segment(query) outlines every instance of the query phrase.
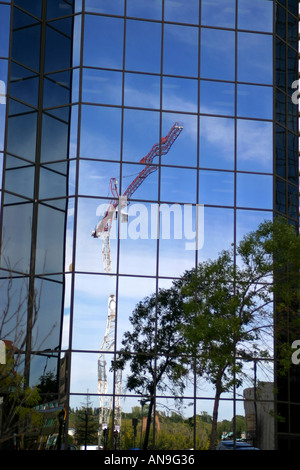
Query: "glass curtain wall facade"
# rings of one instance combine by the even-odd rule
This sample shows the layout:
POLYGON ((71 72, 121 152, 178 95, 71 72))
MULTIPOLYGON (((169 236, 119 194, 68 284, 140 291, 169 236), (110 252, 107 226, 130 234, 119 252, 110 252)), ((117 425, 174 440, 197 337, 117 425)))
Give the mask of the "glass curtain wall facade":
MULTIPOLYGON (((3 161, 2 205, 2 278, 12 280, 16 292, 27 301, 24 371, 29 385, 36 385, 48 373, 55 379, 57 393, 51 397, 61 404, 66 400, 68 421, 72 411, 88 401, 94 409, 110 408, 109 429, 118 431, 118 448, 133 447, 131 418, 138 418, 138 441, 142 435, 144 404, 141 396, 125 388, 126 368, 121 379, 109 366, 121 347, 124 333, 131 328, 130 317, 137 303, 163 288, 167 288, 187 270, 239 242, 243 235, 278 213, 298 227, 298 109, 292 100, 292 84, 298 77, 298 2, 294 0, 189 0, 80 0, 40 1, 15 0, 0 3, 1 39, 0 48, 1 112, 0 156, 3 161), (108 208, 113 218, 105 219, 108 208)), ((191 424, 186 446, 201 449, 207 445, 207 430, 200 424, 213 410, 213 389, 193 373, 182 397, 182 416, 176 412, 175 397, 167 392, 155 393, 155 425, 151 430, 151 445, 155 448, 181 449, 182 441, 171 437, 177 425, 179 437, 186 422, 191 424)), ((299 445, 300 398, 299 393, 299 372, 295 371, 289 382, 281 385, 277 408, 286 419, 278 428, 273 420, 267 424, 272 440, 262 445, 290 447, 291 435, 299 445)), ((219 421, 231 421, 234 416, 242 416, 246 433, 244 391, 249 389, 249 381, 220 397, 219 421)), ((273 361, 245 364, 254 379, 274 384, 273 361)))

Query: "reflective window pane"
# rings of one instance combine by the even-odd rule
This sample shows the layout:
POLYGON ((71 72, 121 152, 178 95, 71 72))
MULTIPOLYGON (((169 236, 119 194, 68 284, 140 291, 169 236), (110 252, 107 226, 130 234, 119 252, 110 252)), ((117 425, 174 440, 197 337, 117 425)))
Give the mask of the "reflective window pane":
POLYGON ((29 70, 14 63, 11 63, 11 71, 10 92, 10 96, 16 98, 33 106, 37 106, 38 104, 39 79, 37 75, 29 71, 29 70))
POLYGON ((235 113, 235 87, 233 83, 228 83, 209 81, 202 80, 200 84, 200 112, 204 114, 211 114, 229 116, 233 116, 235 113))
MULTIPOLYGON (((147 156, 155 144, 159 143, 159 116, 158 112, 148 111, 124 110, 123 144, 122 150, 123 154, 123 161, 139 162, 142 159, 147 156)), ((156 155, 153 159, 153 163, 156 164, 160 162, 156 155)))
POLYGON ((198 29, 191 27, 175 25, 170 25, 166 24, 164 28, 164 63, 163 70, 165 74, 169 74, 187 76, 198 76, 198 29))
POLYGON ((234 80, 235 76, 235 33, 232 31, 202 28, 201 35, 201 76, 204 78, 227 80, 234 80))
POLYGON ((237 205, 242 208, 243 207, 266 209, 273 209, 273 193, 272 186, 273 180, 272 176, 259 175, 251 174, 247 174, 237 173, 237 205))
POLYGON ((3 57, 7 57, 8 55, 9 40, 10 18, 10 6, 6 5, 0 5, 0 56, 3 57))
POLYGON ((87 66, 113 68, 121 69, 123 61, 123 31, 124 23, 122 19, 116 18, 103 17, 92 15, 85 15, 85 26, 84 49, 83 63, 87 66))
POLYGON ((198 120, 196 115, 173 113, 163 113, 162 120, 162 134, 163 138, 167 136, 173 126, 177 124, 182 127, 181 132, 177 134, 176 140, 174 141, 167 154, 162 156, 161 160, 162 164, 192 167, 197 167, 197 136, 198 120))
POLYGON ((214 117, 201 116, 200 121, 200 167, 224 169, 234 169, 234 145, 235 139, 234 120, 230 119, 214 117))
POLYGON ((48 115, 44 114, 43 118, 42 129, 41 155, 41 159, 43 162, 50 161, 62 160, 68 158, 68 123, 63 122, 62 120, 53 118, 48 115))
POLYGON ((72 62, 71 57, 71 51, 72 45, 71 38, 66 36, 63 32, 58 31, 52 27, 48 26, 46 29, 46 36, 45 59, 45 73, 47 73, 63 69, 69 68, 72 62), (61 51, 57 54, 57 50, 61 51))
POLYGON ((266 119, 272 119, 273 113, 273 91, 272 87, 261 86, 251 85, 238 85, 237 90, 237 112, 238 116, 242 117, 246 117, 266 119))
POLYGON ((8 121, 7 149, 8 152, 13 154, 27 159, 31 161, 35 161, 36 141, 36 119, 37 121, 36 113, 27 114, 18 116, 10 117, 8 121))
POLYGON ((102 70, 90 69, 83 69, 82 101, 87 102, 94 103, 113 104, 120 105, 122 101, 122 76, 121 72, 114 72, 102 70))
POLYGON ((163 77, 163 109, 168 110, 188 112, 192 112, 196 113, 198 108, 198 84, 197 80, 190 79, 167 77, 163 77))
POLYGON ((101 107, 99 106, 82 106, 81 125, 81 156, 94 158, 118 160, 120 157, 121 119, 121 111, 118 109, 101 107))
POLYGON ((187 2, 184 0, 178 0, 175 2, 172 0, 165 0, 164 5, 164 19, 167 21, 186 23, 197 24, 199 23, 199 4, 198 0, 190 0, 187 2))
POLYGON ((34 25, 27 28, 18 30, 14 32, 12 43, 12 58, 24 65, 36 71, 40 70, 39 69, 40 61, 40 25, 34 25))
POLYGON ((238 29, 244 29, 258 31, 272 32, 273 28, 273 5, 271 1, 267 0, 238 0, 238 29))
MULTIPOLYGON (((34 178, 35 172, 33 166, 25 166, 24 163, 20 162, 18 167, 6 169, 5 176, 5 189, 9 191, 13 192, 24 197, 33 198, 34 190, 34 178)), ((10 159, 18 160, 8 155, 7 157, 9 165, 10 159)), ((18 162, 14 162, 16 166, 18 162)))
POLYGON ((160 76, 140 74, 128 73, 125 76, 125 95, 124 100, 125 106, 133 106, 143 108, 149 108, 158 109, 160 105, 160 76))
POLYGON ((196 191, 197 171, 183 168, 177 168, 161 167, 161 199, 163 202, 167 202, 174 203, 172 202, 194 203, 196 196, 196 191))
POLYGON ((78 191, 80 195, 85 195, 105 197, 114 197, 114 195, 111 191, 111 178, 116 178, 118 185, 118 191, 120 191, 120 167, 119 163, 114 163, 100 162, 92 160, 81 160, 79 164, 79 186, 78 191))
POLYGON ((267 122, 251 120, 242 120, 240 118, 237 122, 237 167, 239 170, 269 172, 273 172, 273 125, 271 122, 267 122))
POLYGON ((199 173, 199 204, 212 205, 233 206, 234 202, 234 175, 232 172, 212 171, 207 171, 201 170, 199 173))
POLYGON ((36 272, 40 274, 51 273, 56 273, 64 271, 64 242, 65 214, 63 211, 52 208, 42 204, 39 204, 39 216, 37 234, 36 265, 36 272))
POLYGON ((106 1, 108 0, 86 0, 85 3, 85 10, 91 12, 108 14, 123 15, 124 13, 124 0, 116 0, 109 2, 106 1))
POLYGON ((127 70, 159 73, 161 66, 161 24, 156 23, 141 21, 128 20, 126 24, 126 52, 125 65, 127 70))
POLYGON ((201 5, 201 25, 224 27, 225 28, 235 28, 235 8, 236 4, 235 0, 202 0, 201 5))
POLYGON ((238 33, 238 81, 267 84, 271 84, 273 80, 273 56, 272 52, 273 44, 273 39, 271 35, 266 35, 247 33, 238 33))
POLYGON ((127 16, 132 17, 136 17, 148 19, 152 19, 161 20, 162 14, 162 0, 152 0, 150 4, 147 0, 127 0, 127 16))
MULTIPOLYGON (((2 245, 2 262, 5 267, 16 270, 20 272, 28 273, 30 268, 31 248, 32 212, 33 208, 31 203, 19 203, 21 204, 11 205, 3 208, 3 218, 5 221, 5 233, 3 234, 2 245), (20 227, 22 227, 22 237, 20 237, 20 227)), ((4 197, 4 204, 5 202, 5 195, 4 197)))

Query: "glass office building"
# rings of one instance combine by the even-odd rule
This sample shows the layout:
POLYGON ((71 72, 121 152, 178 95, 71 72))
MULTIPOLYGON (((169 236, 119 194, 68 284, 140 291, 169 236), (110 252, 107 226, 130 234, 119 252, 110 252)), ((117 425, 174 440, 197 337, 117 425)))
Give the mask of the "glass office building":
MULTIPOLYGON (((59 405, 66 404, 67 416, 88 399, 94 409, 110 408, 109 428, 120 431, 120 448, 126 448, 124 436, 131 425, 132 410, 143 409, 142 397, 125 387, 126 369, 121 378, 110 369, 110 363, 120 349, 124 333, 131 328, 130 317, 137 303, 162 288, 167 288, 187 270, 227 249, 260 223, 280 214, 298 227, 298 110, 293 85, 298 78, 298 0, 51 0, 13 0, 0 2, 0 152, 2 176, 1 203, 1 267, 2 289, 14 292, 8 309, 18 310, 17 301, 26 307, 21 320, 13 314, 5 325, 10 341, 24 340, 24 375, 31 387, 48 375, 55 379, 56 391, 52 397, 59 405), (123 420, 118 429, 120 412, 123 420)), ((285 420, 268 423, 271 441, 264 445, 268 448, 292 449, 300 443, 300 411, 299 372, 297 368, 278 389, 275 402, 276 410, 285 420)), ((205 440, 195 424, 199 416, 212 415, 214 390, 193 374, 182 396, 182 420, 190 420, 193 430, 189 447, 204 448, 205 440)), ((159 449, 167 420, 176 414, 174 397, 167 392, 155 393, 155 413, 157 424, 152 433, 152 445, 159 449)), ((221 396, 219 422, 245 415, 245 384, 221 396)), ((273 364, 255 363, 256 379, 274 384, 273 364)), ((179 450, 181 442, 170 447, 179 450)))

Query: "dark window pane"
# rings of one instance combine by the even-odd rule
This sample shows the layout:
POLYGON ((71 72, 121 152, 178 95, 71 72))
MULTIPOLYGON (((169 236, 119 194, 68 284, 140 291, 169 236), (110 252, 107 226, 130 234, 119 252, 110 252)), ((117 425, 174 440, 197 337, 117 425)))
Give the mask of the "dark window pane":
POLYGON ((298 219, 299 210, 298 209, 298 191, 297 186, 294 186, 289 184, 288 187, 288 215, 294 219, 298 219))
POLYGON ((276 84, 282 91, 286 91, 286 47, 285 43, 278 38, 276 38, 276 84))
POLYGON ((72 2, 67 1, 63 0, 52 0, 47 2, 47 19, 55 18, 57 17, 71 15, 73 12, 73 7, 72 2))
MULTIPOLYGON (((25 166, 21 167, 22 163, 19 168, 13 168, 5 170, 5 189, 12 192, 16 193, 16 194, 30 198, 33 198, 34 192, 34 174, 35 176, 34 166, 25 166)), ((7 156, 8 161, 14 157, 7 156)))
POLYGON ((31 161, 35 161, 36 145, 36 126, 37 118, 36 113, 27 114, 13 117, 9 117, 8 122, 7 149, 8 152, 13 154, 27 159, 31 161))
POLYGON ((44 98, 43 107, 45 108, 59 106, 70 103, 71 97, 70 98, 71 78, 71 72, 62 72, 64 73, 52 74, 44 78, 44 98))
POLYGON ((40 70, 39 69, 40 61, 40 25, 35 25, 27 28, 16 31, 14 31, 12 42, 12 58, 18 62, 36 71, 40 70))
POLYGON ((47 168, 41 167, 40 171, 39 194, 39 198, 42 199, 54 198, 63 197, 67 195, 67 178, 65 174, 61 172, 61 168, 58 163, 57 165, 48 166, 47 168))
POLYGON ((284 182, 278 179, 277 178, 276 187, 276 210, 284 214, 286 214, 286 186, 284 182))
POLYGON ((45 73, 47 73, 62 69, 69 68, 71 65, 71 40, 67 37, 55 30, 48 26, 46 30, 46 36, 45 59, 45 73), (56 52, 59 51, 59 54, 56 52))
POLYGON ((19 6, 30 13, 40 18, 42 13, 42 0, 35 0, 33 3, 32 0, 15 0, 14 3, 14 4, 19 6))
POLYGON ((43 118, 42 129, 41 156, 41 161, 45 162, 48 161, 62 160, 68 158, 68 138, 69 126, 65 123, 59 120, 44 114, 43 118))
POLYGON ((23 67, 13 63, 11 64, 10 83, 10 94, 11 96, 31 105, 37 107, 38 103, 39 77, 23 67))
POLYGON ((3 234, 2 247, 2 252, 3 260, 8 264, 2 264, 11 269, 28 273, 30 268, 31 248, 31 235, 32 213, 32 206, 31 202, 4 207, 3 212, 3 219, 5 226, 5 230, 3 234), (22 236, 20 236, 20 226, 22 230, 22 236))
POLYGON ((277 125, 276 128, 276 174, 284 178, 286 177, 286 131, 282 127, 277 125))
POLYGON ((42 204, 40 203, 38 211, 39 215, 38 221, 37 238, 36 261, 36 273, 43 274, 52 272, 53 273, 63 272, 64 268, 64 243, 65 215, 64 211, 60 211, 42 204))
POLYGON ((290 133, 288 133, 288 178, 292 183, 297 184, 298 182, 298 172, 299 174, 298 168, 299 164, 298 157, 298 136, 294 134, 290 133))

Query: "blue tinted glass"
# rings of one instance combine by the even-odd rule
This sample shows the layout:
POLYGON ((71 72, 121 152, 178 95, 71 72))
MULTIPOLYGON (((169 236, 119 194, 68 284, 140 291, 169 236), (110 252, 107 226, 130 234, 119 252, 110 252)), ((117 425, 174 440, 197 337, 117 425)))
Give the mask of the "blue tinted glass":
POLYGON ((238 0, 238 28, 248 30, 259 31, 272 32, 273 28, 273 2, 269 0, 238 0))
POLYGON ((228 83, 219 82, 207 81, 202 80, 200 86, 200 112, 204 114, 213 114, 220 115, 231 116, 235 114, 235 88, 234 84, 228 83))
POLYGON ((154 108, 158 109, 160 106, 160 76, 140 74, 128 73, 125 76, 125 95, 124 99, 127 106, 134 106, 142 108, 154 108))
POLYGON ((197 112, 198 106, 198 84, 197 80, 180 78, 164 77, 163 82, 163 109, 173 110, 176 111, 197 112))
POLYGON ((136 17, 148 19, 154 19, 161 20, 162 14, 162 0, 153 0, 150 2, 147 0, 127 0, 127 16, 132 17, 136 17))
POLYGON ((102 13, 108 14, 123 15, 124 13, 124 0, 115 0, 111 1, 103 0, 85 0, 85 9, 87 12, 102 13))
POLYGON ((41 161, 53 161, 66 159, 68 155, 68 136, 69 128, 68 124, 60 120, 44 114, 43 118, 42 129, 41 156, 41 161))
POLYGON ((183 22, 181 23, 199 24, 199 0, 189 0, 188 2, 185 0, 176 0, 176 2, 173 0, 165 0, 164 5, 164 17, 166 21, 183 22))
POLYGON ((95 106, 83 106, 81 118, 81 155, 82 157, 117 160, 120 160, 120 148, 121 126, 121 113, 120 109, 110 108, 95 106))
POLYGON ((114 72, 102 70, 90 69, 83 69, 82 101, 94 103, 115 104, 121 104, 122 100, 122 76, 121 72, 114 72))
POLYGON ((12 46, 12 58, 18 62, 34 70, 38 71, 40 62, 40 25, 35 25, 19 30, 15 31, 13 35, 12 46))
POLYGON ((46 36, 45 59, 45 73, 47 73, 71 67, 71 48, 72 44, 70 39, 63 34, 59 32, 48 26, 46 30, 46 36), (57 50, 61 51, 57 54, 57 50))
POLYGON ((238 33, 238 81, 267 84, 271 84, 273 80, 273 39, 270 35, 246 33, 238 33))
POLYGON ((237 168, 240 170, 260 172, 273 172, 273 124, 269 122, 239 119, 237 122, 237 168))
POLYGON ((124 21, 118 18, 109 18, 90 15, 85 15, 85 22, 84 53, 84 65, 89 65, 95 67, 118 68, 122 68, 123 62, 123 33, 124 21))
POLYGON ((19 6, 30 13, 38 17, 39 18, 41 18, 42 10, 42 0, 35 0, 34 2, 31 0, 15 0, 14 3, 14 4, 19 6))
POLYGON ((71 2, 64 0, 52 0, 47 2, 47 19, 49 19, 63 16, 70 15, 73 13, 73 2, 71 2))
POLYGON ((212 29, 205 29, 203 28, 201 32, 201 77, 206 78, 228 80, 234 80, 235 76, 235 33, 231 31, 212 29))
POLYGON ((15 117, 10 117, 8 123, 7 151, 13 154, 27 159, 31 161, 35 161, 36 143, 36 122, 37 118, 36 113, 29 113, 31 114, 17 116, 15 117))
MULTIPOLYGON (((21 100, 25 102, 30 105, 37 106, 38 104, 39 78, 37 76, 27 77, 23 78, 21 74, 20 75, 16 74, 10 84, 10 96, 21 100)), ((17 66, 14 65, 13 68, 17 70, 17 66)))
POLYGON ((234 203, 234 176, 233 172, 211 171, 207 171, 201 170, 199 173, 199 203, 207 205, 213 205, 232 206, 234 203))
POLYGON ((198 76, 198 28, 195 28, 188 26, 170 25, 166 24, 164 28, 164 65, 163 72, 166 74, 170 74, 186 76, 198 76))
POLYGON ((218 117, 200 116, 200 167, 208 168, 229 169, 234 169, 234 143, 235 141, 234 120, 218 117))
POLYGON ((201 5, 201 24, 204 25, 231 28, 235 28, 235 10, 236 0, 202 0, 201 5))
POLYGON ((268 209, 273 209, 273 177, 271 176, 237 173, 237 205, 242 208, 243 207, 253 208, 268 209))
POLYGON ((238 116, 257 118, 268 119, 272 119, 273 113, 273 91, 272 87, 253 85, 238 85, 237 90, 237 112, 238 116))
POLYGON ((126 55, 125 62, 127 70, 159 73, 161 66, 161 25, 157 23, 129 20, 128 19, 126 27, 126 55))

